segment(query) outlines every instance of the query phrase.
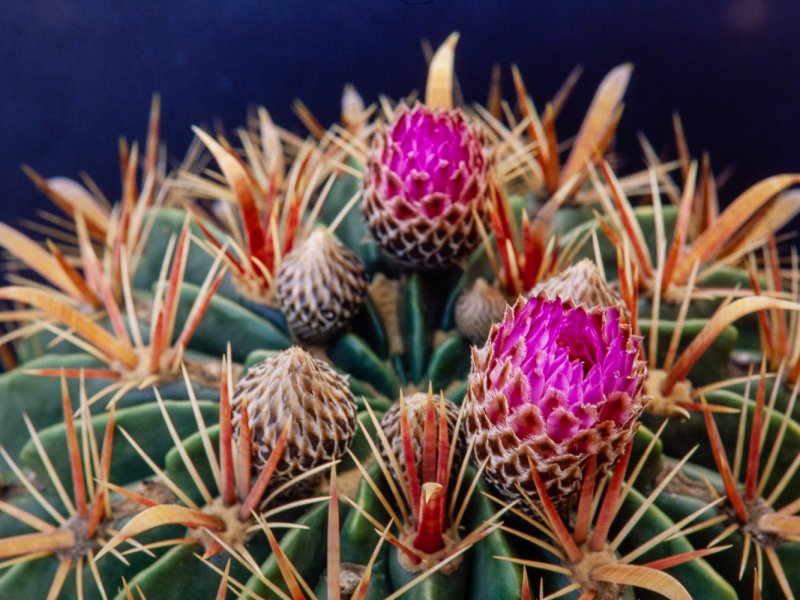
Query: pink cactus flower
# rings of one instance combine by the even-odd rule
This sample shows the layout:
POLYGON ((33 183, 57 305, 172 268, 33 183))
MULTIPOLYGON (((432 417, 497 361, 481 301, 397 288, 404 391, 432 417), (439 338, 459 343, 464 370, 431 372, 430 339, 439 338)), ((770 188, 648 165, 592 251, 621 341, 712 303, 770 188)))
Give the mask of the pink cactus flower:
POLYGON ((530 472, 530 463, 536 468, 554 499, 562 509, 571 505, 580 486, 583 465, 590 456, 597 455, 597 463, 602 473, 620 455, 633 434, 647 399, 643 393, 646 365, 640 353, 641 338, 632 334, 629 325, 624 323, 617 308, 594 307, 590 309, 541 295, 527 300, 521 298, 492 329, 484 348, 473 350, 468 396, 470 407, 467 422, 468 435, 475 440, 475 455, 480 463, 488 457, 485 475, 509 498, 519 497, 517 485, 533 496, 537 494, 530 472))
POLYGON ((362 210, 370 230, 385 252, 402 265, 419 268, 439 268, 453 265, 476 247, 480 240, 474 217, 483 218, 489 163, 481 130, 469 122, 460 110, 430 109, 421 104, 410 109, 403 105, 398 110, 392 123, 375 134, 364 174, 364 198, 362 210))

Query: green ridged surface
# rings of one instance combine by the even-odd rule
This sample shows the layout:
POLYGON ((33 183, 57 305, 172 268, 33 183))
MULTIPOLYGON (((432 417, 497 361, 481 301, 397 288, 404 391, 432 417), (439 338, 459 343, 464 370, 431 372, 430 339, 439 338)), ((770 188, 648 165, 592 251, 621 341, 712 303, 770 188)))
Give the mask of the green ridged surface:
MULTIPOLYGON (((226 353, 228 344, 231 345, 234 360, 238 362, 244 361, 248 354, 256 350, 282 350, 292 345, 292 341, 285 332, 277 328, 272 322, 257 315, 236 303, 221 296, 216 296, 211 299, 207 312, 190 340, 189 347, 214 357, 219 357, 226 353)), ((199 287, 185 283, 181 286, 176 323, 184 323, 188 317, 199 291, 199 287)))
POLYGON ((403 308, 401 322, 401 327, 405 351, 405 362, 412 382, 416 384, 420 383, 425 372, 428 356, 429 342, 428 338, 429 334, 426 319, 426 308, 423 296, 421 277, 420 273, 415 273, 407 280, 403 296, 403 308))
MULTIPOLYGON (((159 407, 154 402, 117 411, 115 417, 115 431, 109 480, 122 486, 154 475, 152 471, 119 430, 124 429, 157 464, 163 466, 164 457, 173 444, 159 407)), ((41 442, 56 471, 69 493, 72 494, 72 487, 64 424, 58 424, 40 432, 41 442)), ((165 401, 165 407, 179 436, 186 436, 197 429, 191 404, 187 401, 165 401)), ((44 482, 49 482, 43 463, 31 440, 24 447, 21 454, 25 466, 32 471, 44 482)), ((109 414, 93 416, 92 423, 95 437, 101 445, 109 414)), ((215 402, 200 402, 198 406, 203 418, 212 422, 217 419, 218 410, 215 402)), ((75 427, 80 439, 82 427, 78 421, 75 427)))
MULTIPOLYGON (((698 361, 688 375, 688 379, 697 387, 725 379, 727 375, 727 364, 738 338, 738 330, 732 326, 728 326, 722 332, 704 352, 702 360, 698 361)), ((660 319, 658 323, 658 344, 656 365, 663 366, 665 357, 674 332, 676 323, 668 320, 660 319)), ((696 338, 708 321, 701 319, 687 319, 682 326, 676 357, 680 357, 682 351, 696 338)), ((639 324, 642 334, 646 336, 645 344, 649 344, 649 337, 652 326, 652 322, 648 319, 640 319, 639 324)))
MULTIPOLYGON (((690 463, 716 470, 714 459, 709 444, 703 417, 701 412, 692 412, 689 421, 674 421, 669 424, 662 435, 665 454, 675 457, 682 457, 694 444, 698 444, 698 449, 692 456, 690 463)), ((772 473, 765 490, 771 490, 788 470, 795 458, 800 452, 800 424, 790 419, 786 424, 783 441, 776 458, 772 473)), ((729 459, 733 459, 734 449, 739 438, 739 414, 717 414, 713 416, 729 459)), ((714 391, 705 395, 708 403, 738 410, 746 406, 748 423, 752 423, 755 407, 754 400, 744 402, 742 396, 726 391, 714 391)), ((797 499, 800 488, 800 473, 795 473, 778 501, 778 505, 797 499)), ((781 426, 783 419, 779 414, 765 412, 764 418, 767 425, 767 440, 774 440, 781 426)), ((773 448, 767 443, 762 452, 762 466, 773 448)), ((744 452, 749 447, 750 427, 748 426, 744 439, 744 452)), ((658 419, 649 417, 644 420, 652 427, 658 424, 658 419)))
MULTIPOLYGON (((39 377, 25 373, 25 369, 46 368, 103 368, 103 364, 85 354, 62 355, 48 355, 34 360, 13 371, 0 375, 0 411, 4 417, 0 421, 0 438, 5 449, 15 458, 30 439, 23 420, 23 414, 27 414, 37 431, 63 422, 60 382, 58 377, 39 377)), ((117 404, 119 409, 155 401, 155 396, 151 388, 129 391, 117 404)), ((162 396, 185 395, 185 384, 181 381, 159 386, 162 396)), ((77 409, 80 403, 79 384, 77 378, 68 382, 73 409, 77 409)), ((88 380, 86 384, 87 396, 91 396, 112 382, 108 380, 88 380)), ((217 392, 196 386, 196 394, 201 399, 216 398, 217 392)), ((13 477, 4 461, 0 461, 0 476, 13 477)), ((105 397, 92 408, 93 412, 102 412, 109 397, 105 397)))
POLYGON ((393 400, 398 397, 400 387, 396 377, 390 368, 383 363, 378 356, 363 339, 353 334, 345 334, 332 344, 328 351, 328 355, 335 365, 358 378, 371 385, 380 393, 393 400))
MULTIPOLYGON (((744 544, 742 535, 737 532, 723 540, 720 545, 732 544, 731 548, 715 555, 710 556, 706 559, 720 575, 740 589, 753 590, 754 551, 751 546, 749 559, 740 580, 739 571, 744 544)), ((668 492, 659 496, 655 504, 673 519, 678 520, 702 508, 708 502, 686 493, 668 492)), ((776 546, 776 552, 785 570, 788 579, 793 590, 800 589, 800 572, 791 566, 800 563, 800 543, 784 542, 776 546)), ((694 465, 688 465, 683 471, 684 475, 704 486, 703 480, 707 480, 718 489, 723 489, 722 480, 715 471, 694 465)), ((690 537, 696 547, 705 547, 725 530, 731 521, 725 521, 694 533, 690 537)), ((784 597, 779 585, 775 579, 769 563, 765 560, 763 598, 780 598, 784 597)), ((700 515, 699 520, 709 519, 720 515, 719 509, 710 509, 700 515)))

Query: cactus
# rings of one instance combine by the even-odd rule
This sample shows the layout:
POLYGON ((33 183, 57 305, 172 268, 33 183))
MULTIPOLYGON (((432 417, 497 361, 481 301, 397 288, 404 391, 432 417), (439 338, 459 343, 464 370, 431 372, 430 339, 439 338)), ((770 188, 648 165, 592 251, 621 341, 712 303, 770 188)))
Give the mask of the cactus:
POLYGON ((30 598, 577 598, 792 598, 800 592, 800 579, 790 566, 800 557, 800 270, 795 252, 785 254, 776 233, 799 212, 797 174, 781 174, 755 184, 721 210, 710 162, 693 160, 679 120, 675 120, 677 162, 662 163, 644 139, 645 170, 618 176, 604 154, 615 135, 632 67, 623 64, 607 74, 577 129, 565 156, 555 129, 575 76, 538 112, 518 69, 512 69, 514 96, 504 111, 498 77, 493 77, 490 106, 458 107, 454 95, 455 33, 432 56, 424 97, 366 105, 352 85, 344 89, 341 124, 325 129, 302 102, 295 107, 310 134, 304 139, 277 126, 264 108, 233 139, 196 129, 197 143, 176 172, 168 173, 158 137, 160 106, 154 99, 145 149, 122 143, 123 197, 110 209, 95 188, 25 170, 64 215, 49 220, 66 229, 44 244, 7 225, 0 225, 0 243, 19 266, 0 290, 6 329, 0 349, 0 597, 30 598))

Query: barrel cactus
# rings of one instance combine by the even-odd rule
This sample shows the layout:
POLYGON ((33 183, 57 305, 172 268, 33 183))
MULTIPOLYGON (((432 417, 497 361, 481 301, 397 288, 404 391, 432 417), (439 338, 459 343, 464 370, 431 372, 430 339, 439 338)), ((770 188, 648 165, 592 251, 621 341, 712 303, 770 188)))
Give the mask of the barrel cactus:
POLYGON ((13 259, 0 298, 4 303, 0 390, 0 598, 532 598, 782 598, 800 594, 800 574, 789 566, 800 558, 800 317, 800 267, 776 235, 798 212, 796 173, 757 182, 721 210, 710 165, 693 160, 681 127, 676 127, 678 161, 661 163, 645 142, 646 169, 618 177, 604 153, 613 141, 632 67, 619 65, 602 80, 582 124, 574 128, 558 120, 570 83, 539 113, 517 68, 512 69, 514 96, 503 106, 496 76, 488 107, 456 105, 454 33, 432 55, 424 96, 367 106, 351 84, 344 88, 341 123, 325 129, 301 102, 296 109, 310 133, 304 138, 277 126, 264 108, 231 139, 195 128, 198 142, 178 169, 168 173, 158 139, 159 101, 154 101, 145 149, 122 144, 123 194, 111 209, 96 191, 69 179, 26 172, 62 213, 59 234, 46 241, 1 224, 0 244, 13 259), (556 134, 557 129, 576 134, 566 156, 556 134))

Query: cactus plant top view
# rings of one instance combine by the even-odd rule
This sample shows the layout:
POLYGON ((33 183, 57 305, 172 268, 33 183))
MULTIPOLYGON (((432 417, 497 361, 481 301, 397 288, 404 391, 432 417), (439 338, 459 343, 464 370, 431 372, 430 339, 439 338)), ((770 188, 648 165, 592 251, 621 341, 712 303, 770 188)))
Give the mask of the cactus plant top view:
POLYGON ((800 212, 800 173, 776 174, 729 198, 718 188, 708 155, 692 156, 679 116, 674 116, 674 154, 659 155, 643 134, 641 167, 623 171, 614 143, 633 66, 620 64, 601 81, 581 123, 565 123, 561 113, 580 74, 572 73, 550 101, 530 97, 520 69, 511 67, 512 96, 504 97, 496 67, 487 106, 463 104, 455 76, 457 33, 430 54, 424 93, 366 103, 351 84, 344 87, 341 121, 325 128, 300 100, 294 106, 308 134, 283 129, 260 107, 236 130, 193 128, 196 137, 182 160, 171 160, 160 138, 160 99, 153 99, 146 143, 120 143, 122 194, 113 204, 94 183, 24 171, 56 208, 22 230, 0 223, 0 243, 7 257, 0 295, 0 598, 58 599, 285 598, 464 598, 605 600, 643 598, 796 598, 800 590, 800 412, 800 258, 784 230, 800 212))

